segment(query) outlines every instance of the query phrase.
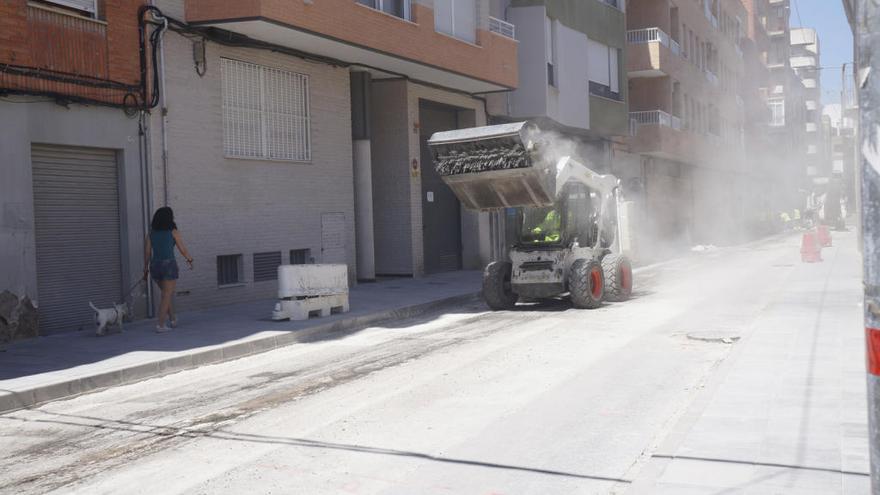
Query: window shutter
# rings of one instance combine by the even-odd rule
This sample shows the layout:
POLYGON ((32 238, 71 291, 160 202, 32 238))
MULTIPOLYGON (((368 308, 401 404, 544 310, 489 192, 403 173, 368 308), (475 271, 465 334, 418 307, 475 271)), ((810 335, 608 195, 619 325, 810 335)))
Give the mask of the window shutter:
POLYGON ((97 13, 97 0, 46 0, 50 3, 67 7, 88 12, 94 15, 97 13))
POLYGON ((457 38, 473 43, 476 43, 476 4, 475 0, 455 0, 453 13, 454 33, 457 38))

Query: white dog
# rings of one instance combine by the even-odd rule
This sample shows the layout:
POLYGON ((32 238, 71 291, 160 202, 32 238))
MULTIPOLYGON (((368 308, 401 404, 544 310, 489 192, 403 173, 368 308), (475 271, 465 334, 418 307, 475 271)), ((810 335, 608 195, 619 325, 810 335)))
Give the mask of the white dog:
POLYGON ((95 311, 96 335, 100 336, 104 335, 107 327, 113 325, 117 325, 121 334, 123 330, 123 318, 128 315, 128 307, 127 303, 115 304, 113 308, 105 309, 96 308, 90 301, 89 306, 95 311))

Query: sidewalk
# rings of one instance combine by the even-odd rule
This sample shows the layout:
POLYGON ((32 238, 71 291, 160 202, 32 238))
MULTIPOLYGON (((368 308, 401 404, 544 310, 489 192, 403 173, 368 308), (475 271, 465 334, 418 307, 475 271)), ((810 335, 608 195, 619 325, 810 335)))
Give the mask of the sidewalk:
MULTIPOLYGON (((833 232, 835 246, 823 250, 824 263, 801 264, 793 254, 788 278, 757 320, 742 331, 742 339, 734 345, 731 355, 710 378, 691 405, 638 474, 627 494, 870 494, 864 338, 862 316, 861 258, 856 249, 856 232, 833 232)), ((791 249, 797 253, 799 239, 793 239, 791 249)))
POLYGON ((125 325, 125 331, 98 338, 91 332, 71 332, 14 343, 0 354, 0 412, 11 410, 77 394, 258 353, 294 343, 335 337, 334 333, 371 325, 384 320, 416 316, 443 307, 462 304, 476 297, 481 283, 481 273, 474 271, 460 271, 413 279, 397 279, 357 285, 350 292, 351 312, 297 322, 272 322, 270 318, 275 301, 268 300, 179 313, 180 328, 165 334, 155 334, 155 321, 142 321, 125 325))

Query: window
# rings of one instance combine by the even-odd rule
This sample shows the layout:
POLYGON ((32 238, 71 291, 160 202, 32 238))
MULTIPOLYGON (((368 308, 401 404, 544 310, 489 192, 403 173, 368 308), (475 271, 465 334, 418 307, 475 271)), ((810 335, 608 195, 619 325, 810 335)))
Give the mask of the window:
POLYGON ((557 43, 556 38, 557 32, 556 21, 549 18, 545 18, 545 47, 547 62, 548 84, 553 87, 558 87, 557 68, 558 55, 557 54, 557 43))
POLYGON ((309 83, 308 76, 291 72, 224 58, 221 62, 223 100, 224 152, 227 157, 265 159, 293 161, 307 161, 311 159, 310 149, 309 83))
POLYGON ((588 61, 587 65, 590 94, 620 101, 619 74, 619 64, 620 50, 588 39, 588 61))
POLYGON ((310 249, 295 249, 290 251, 289 256, 290 264, 294 265, 301 264, 308 264, 310 261, 310 249))
POLYGON ((240 253, 235 255, 223 255, 217 257, 217 276, 218 286, 226 286, 239 284, 243 282, 243 257, 240 253))
POLYGON ((281 263, 281 251, 275 252, 253 253, 253 269, 255 282, 264 281, 277 280, 277 270, 281 263))
POLYGON ((434 0, 435 31, 442 33, 447 34, 467 42, 476 43, 477 12, 476 7, 476 0, 434 0))
POLYGON ((408 20, 411 20, 411 4, 410 0, 357 0, 359 3, 380 11, 408 20))
POLYGON ((773 100, 768 100, 768 105, 771 111, 771 120, 770 125, 775 126, 781 126, 785 125, 785 103, 784 99, 775 99, 773 100))
POLYGON ((44 0, 45 3, 71 9, 90 17, 97 18, 98 10, 97 0, 44 0))

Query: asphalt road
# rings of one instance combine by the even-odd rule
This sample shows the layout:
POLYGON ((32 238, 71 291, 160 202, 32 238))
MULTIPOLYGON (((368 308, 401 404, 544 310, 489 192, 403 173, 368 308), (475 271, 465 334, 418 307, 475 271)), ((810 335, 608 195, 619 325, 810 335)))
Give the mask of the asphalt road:
POLYGON ((388 493, 621 493, 735 344, 689 340, 688 333, 718 331, 733 333, 752 322, 781 290, 792 260, 791 246, 776 238, 750 246, 702 253, 636 272, 636 298, 590 311, 575 310, 562 301, 491 314, 479 303, 418 319, 395 322, 245 358, 0 415, 0 492, 5 493, 388 493))

